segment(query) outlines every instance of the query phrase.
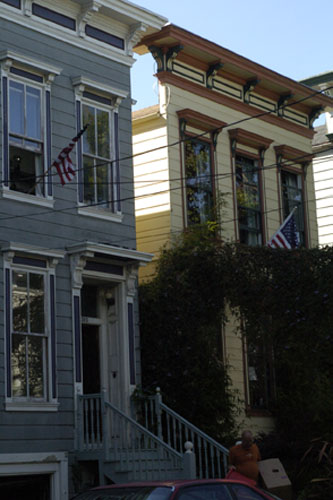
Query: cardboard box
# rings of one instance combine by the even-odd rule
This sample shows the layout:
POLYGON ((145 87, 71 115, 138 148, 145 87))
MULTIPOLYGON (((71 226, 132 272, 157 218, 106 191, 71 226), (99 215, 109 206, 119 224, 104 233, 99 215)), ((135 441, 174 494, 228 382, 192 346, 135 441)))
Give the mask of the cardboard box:
POLYGON ((276 458, 272 459, 263 460, 258 463, 260 473, 263 483, 264 488, 279 497, 283 500, 292 500, 292 486, 290 481, 279 459, 276 458))

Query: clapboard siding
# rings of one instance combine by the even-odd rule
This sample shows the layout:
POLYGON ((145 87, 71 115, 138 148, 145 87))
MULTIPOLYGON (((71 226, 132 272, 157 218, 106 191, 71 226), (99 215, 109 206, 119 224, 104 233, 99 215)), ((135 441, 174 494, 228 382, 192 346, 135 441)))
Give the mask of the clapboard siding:
MULTIPOLYGON (((68 246, 85 241, 100 242, 132 248, 136 248, 135 233, 132 163, 130 157, 132 152, 131 137, 131 104, 130 95, 119 106, 119 139, 120 155, 121 191, 123 222, 117 223, 77 214, 78 189, 76 177, 72 183, 62 188, 57 177, 53 177, 54 208, 47 208, 13 200, 0 198, 0 216, 1 240, 60 250, 65 250, 68 246)), ((108 59, 96 53, 92 53, 7 20, 0 19, 0 52, 9 50, 59 68, 61 72, 51 85, 51 117, 52 161, 76 133, 75 94, 71 78, 81 76, 130 93, 130 68, 122 64, 108 59)), ((65 258, 56 266, 56 360, 58 411, 49 413, 1 411, 0 441, 2 453, 72 450, 74 446, 74 394, 72 314, 72 288, 69 259, 65 258)), ((5 393, 4 350, 4 318, 2 309, 0 316, 0 404, 3 404, 5 393)), ((0 270, 0 300, 3 305, 3 265, 0 270)), ((140 374, 139 357, 137 352, 136 372, 139 380, 140 374)), ((139 347, 138 331, 136 327, 136 352, 139 347)), ((138 309, 135 301, 135 320, 138 324, 138 309)), ((75 165, 76 153, 74 149, 72 156, 75 165)), ((0 126, 2 132, 2 112, 0 126)))

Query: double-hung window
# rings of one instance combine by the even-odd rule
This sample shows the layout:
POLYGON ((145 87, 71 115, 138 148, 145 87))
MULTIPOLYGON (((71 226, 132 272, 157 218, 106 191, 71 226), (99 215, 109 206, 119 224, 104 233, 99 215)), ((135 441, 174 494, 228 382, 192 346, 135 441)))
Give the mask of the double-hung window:
POLYGON ((10 51, 6 51, 0 55, 1 69, 1 90, 3 127, 2 128, 2 139, 3 195, 34 203, 47 204, 47 200, 41 199, 52 196, 52 175, 50 169, 52 157, 51 150, 51 83, 55 77, 61 70, 10 51))
POLYGON ((236 155, 236 186, 237 204, 239 227, 239 238, 240 242, 249 245, 262 245, 262 219, 260 193, 260 178, 257 160, 243 156, 236 155))
POLYGON ((12 397, 17 398, 43 400, 47 399, 47 372, 48 328, 46 321, 47 312, 45 275, 37 272, 18 270, 12 269, 12 287, 12 332, 11 337, 12 397))
POLYGON ((113 186, 114 172, 112 160, 111 115, 111 109, 106 107, 101 107, 93 103, 82 103, 82 122, 83 126, 88 125, 87 130, 83 136, 83 170, 84 174, 83 193, 83 200, 84 204, 108 209, 114 200, 113 186))
POLYGON ((10 79, 9 84, 9 190, 40 196, 44 194, 43 166, 44 160, 44 128, 42 127, 43 97, 42 88, 33 84, 33 82, 10 79))
POLYGON ((213 215, 214 200, 213 189, 212 164, 212 147, 210 143, 196 138, 192 138, 188 137, 185 142, 185 164, 186 186, 186 197, 187 219, 188 225, 198 224, 202 224, 210 220, 213 215))
POLYGON ((129 95, 126 91, 93 81, 82 76, 78 76, 72 79, 76 97, 77 132, 87 125, 87 128, 78 144, 77 152, 78 186, 79 213, 89 216, 108 219, 112 218, 117 221, 121 220, 120 180, 121 172, 119 142, 119 107, 123 99, 129 95))
MULTIPOLYGON (((51 411, 56 409, 56 337, 55 314, 55 265, 57 261, 52 258, 63 257, 64 253, 59 251, 52 251, 49 257, 41 257, 37 254, 24 254, 24 246, 20 246, 23 251, 9 248, 5 261, 5 303, 6 375, 6 404, 9 409, 35 409, 39 407, 51 411)), ((46 254, 51 252, 46 250, 46 254)))
POLYGON ((296 228, 300 245, 305 245, 304 208, 303 184, 302 175, 299 173, 292 172, 285 170, 281 170, 281 185, 282 191, 283 213, 283 219, 286 219, 296 206, 295 214, 294 215, 296 224, 296 228))

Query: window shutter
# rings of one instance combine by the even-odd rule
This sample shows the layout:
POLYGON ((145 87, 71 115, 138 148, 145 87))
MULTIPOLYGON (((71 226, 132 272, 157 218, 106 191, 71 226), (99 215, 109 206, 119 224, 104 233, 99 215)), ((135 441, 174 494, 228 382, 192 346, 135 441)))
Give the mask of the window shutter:
POLYGON ((7 397, 11 398, 11 313, 10 280, 10 270, 6 268, 5 273, 5 294, 6 328, 6 363, 7 383, 6 385, 7 397))
POLYGON ((75 379, 77 383, 80 383, 82 378, 81 375, 81 337, 80 332, 81 334, 80 315, 80 297, 75 295, 74 298, 74 325, 75 347, 75 379))
POLYGON ((128 321, 129 343, 129 357, 130 379, 130 383, 131 385, 135 385, 135 356, 134 333, 134 326, 133 307, 133 303, 128 303, 128 321))
POLYGON ((51 340, 50 338, 51 346, 51 378, 52 376, 51 384, 52 398, 56 399, 57 395, 56 386, 56 336, 55 313, 55 277, 52 275, 50 275, 50 320, 51 340))
POLYGON ((51 112, 50 91, 47 89, 45 98, 46 104, 46 145, 45 149, 46 153, 47 173, 47 195, 52 197, 52 174, 51 163, 52 159, 51 154, 51 112))
MULTIPOLYGON (((83 188, 83 176, 82 153, 82 139, 80 138, 77 143, 77 163, 76 161, 77 169, 78 189, 78 193, 79 203, 83 203, 84 199, 83 188)), ((77 132, 78 134, 81 129, 81 103, 78 99, 76 102, 77 122, 77 132)))
POLYGON ((114 113, 114 126, 115 148, 115 180, 116 186, 115 190, 116 196, 116 202, 114 205, 119 212, 121 211, 120 192, 120 177, 119 154, 119 117, 118 113, 114 113))
POLYGON ((3 172, 4 186, 8 187, 9 179, 9 168, 8 153, 9 155, 8 146, 8 81, 7 77, 3 77, 2 82, 3 107, 3 172))

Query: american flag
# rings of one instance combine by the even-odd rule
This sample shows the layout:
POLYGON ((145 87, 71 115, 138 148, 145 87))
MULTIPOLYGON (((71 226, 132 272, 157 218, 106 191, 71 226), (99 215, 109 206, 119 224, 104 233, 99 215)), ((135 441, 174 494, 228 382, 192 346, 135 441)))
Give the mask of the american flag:
POLYGON ((281 226, 274 234, 266 245, 272 248, 283 248, 290 249, 298 247, 299 243, 299 238, 297 232, 295 217, 295 211, 297 207, 295 207, 285 220, 281 226))
POLYGON ((64 185, 72 180, 75 176, 75 172, 71 158, 69 156, 75 145, 87 128, 88 125, 85 125, 83 129, 72 139, 68 146, 62 149, 57 158, 52 165, 56 167, 60 180, 61 184, 64 185))

